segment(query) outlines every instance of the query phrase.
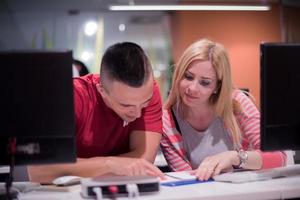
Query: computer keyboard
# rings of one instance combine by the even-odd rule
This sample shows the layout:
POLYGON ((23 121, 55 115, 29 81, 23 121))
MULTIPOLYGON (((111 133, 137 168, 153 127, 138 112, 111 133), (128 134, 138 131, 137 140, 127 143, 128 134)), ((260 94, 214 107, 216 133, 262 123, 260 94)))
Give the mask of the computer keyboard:
POLYGON ((300 175, 300 165, 288 165, 290 166, 281 167, 270 169, 251 171, 239 171, 224 173, 213 177, 214 181, 229 182, 238 183, 256 181, 266 180, 275 178, 291 176, 296 175, 300 175))

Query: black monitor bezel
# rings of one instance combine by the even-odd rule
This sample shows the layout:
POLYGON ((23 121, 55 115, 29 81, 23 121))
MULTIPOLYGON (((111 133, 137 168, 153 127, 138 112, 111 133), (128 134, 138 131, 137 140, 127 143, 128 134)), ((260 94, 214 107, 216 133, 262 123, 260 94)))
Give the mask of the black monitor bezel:
MULTIPOLYGON (((276 86, 275 82, 269 83, 267 80, 269 76, 273 76, 271 68, 270 63, 268 59, 272 59, 272 62, 277 61, 274 59, 278 59, 281 63, 285 61, 285 66, 282 66, 282 70, 286 70, 290 67, 292 60, 287 59, 288 55, 293 54, 289 51, 294 51, 297 49, 298 52, 300 52, 300 43, 262 43, 260 46, 260 95, 261 121, 260 125, 261 137, 261 150, 266 151, 289 150, 300 150, 300 127, 298 123, 298 125, 286 123, 287 124, 272 124, 268 123, 268 115, 271 115, 270 108, 270 101, 275 101, 274 97, 275 98, 281 98, 286 97, 284 95, 289 95, 289 97, 293 97, 293 91, 287 90, 288 93, 278 91, 277 95, 273 94, 271 99, 268 88, 276 86), (281 56, 276 53, 277 56, 271 56, 272 52, 275 48, 275 51, 281 51, 281 56)), ((284 84, 287 83, 286 76, 282 75, 281 79, 278 79, 278 83, 284 84)), ((300 70, 298 69, 288 73, 293 73, 300 72, 300 70)), ((276 113, 278 116, 282 114, 282 117, 286 117, 284 113, 276 113)), ((276 108, 271 108, 274 112, 277 112, 276 108)), ((283 106, 290 106, 287 101, 286 105, 280 105, 283 106)), ((300 61, 296 61, 299 65, 300 61)), ((299 76, 299 82, 300 80, 300 74, 299 76)), ((293 90, 296 88, 291 88, 293 90)))
MULTIPOLYGON (((52 74, 61 74, 65 79, 62 83, 63 84, 61 92, 65 92, 64 102, 68 101, 69 103, 65 104, 67 108, 61 107, 61 112, 65 111, 68 112, 68 125, 67 129, 63 129, 68 131, 61 135, 56 133, 47 135, 44 134, 39 136, 34 133, 33 135, 26 133, 14 133, 14 131, 8 133, 4 133, 4 129, 0 130, 0 146, 1 152, 0 165, 7 165, 11 164, 11 157, 14 156, 14 165, 41 164, 64 163, 72 163, 76 161, 75 123, 74 114, 73 96, 72 65, 73 58, 72 51, 66 50, 19 50, 15 51, 0 51, 0 61, 6 69, 2 69, 3 76, 11 76, 11 70, 23 69, 24 71, 27 66, 31 73, 30 64, 34 65, 44 63, 45 67, 52 67, 56 72, 52 74), (30 155, 27 153, 23 153, 17 152, 12 156, 10 150, 12 144, 11 143, 12 138, 15 142, 15 148, 19 148, 19 150, 29 145, 38 145, 40 153, 30 155), (9 64, 12 64, 14 69, 9 69, 9 64), (16 61, 12 63, 11 58, 14 58, 16 61), (18 67, 17 64, 21 64, 18 67)), ((55 86, 58 90, 61 87, 55 86)), ((54 81, 56 77, 52 77, 54 81)), ((55 98, 59 101, 60 98, 55 98)), ((58 114, 57 117, 61 117, 58 114)), ((2 117, 3 123, 5 123, 2 117)), ((55 102, 53 104, 55 107, 55 102)))

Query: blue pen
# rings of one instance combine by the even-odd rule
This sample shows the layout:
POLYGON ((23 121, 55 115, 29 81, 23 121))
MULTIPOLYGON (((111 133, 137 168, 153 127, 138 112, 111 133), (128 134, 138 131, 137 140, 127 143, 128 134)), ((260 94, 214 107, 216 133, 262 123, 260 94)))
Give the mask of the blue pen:
POLYGON ((182 180, 169 182, 163 183, 160 184, 164 186, 168 186, 172 187, 186 185, 193 184, 202 183, 214 181, 213 179, 209 179, 205 181, 200 181, 202 180, 193 179, 195 180, 182 180))

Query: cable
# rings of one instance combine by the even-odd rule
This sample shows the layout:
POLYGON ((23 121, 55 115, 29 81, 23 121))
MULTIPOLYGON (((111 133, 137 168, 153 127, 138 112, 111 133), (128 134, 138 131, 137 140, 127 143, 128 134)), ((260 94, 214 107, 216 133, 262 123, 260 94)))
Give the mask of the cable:
POLYGON ((127 184, 126 187, 128 194, 128 199, 132 200, 135 199, 137 199, 135 200, 139 199, 139 191, 137 185, 138 184, 131 183, 129 184, 127 184))
POLYGON ((102 190, 101 187, 93 187, 93 191, 96 195, 96 199, 98 200, 102 200, 103 198, 102 194, 102 190))

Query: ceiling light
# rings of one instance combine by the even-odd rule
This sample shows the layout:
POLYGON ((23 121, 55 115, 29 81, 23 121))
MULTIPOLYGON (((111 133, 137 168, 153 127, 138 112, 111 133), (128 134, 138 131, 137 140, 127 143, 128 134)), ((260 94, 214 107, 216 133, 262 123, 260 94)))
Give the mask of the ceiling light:
POLYGON ((125 24, 119 24, 119 31, 121 32, 125 31, 126 28, 125 24))
POLYGON ((111 5, 110 7, 109 5, 109 10, 116 11, 171 11, 186 10, 193 11, 200 10, 204 11, 208 10, 223 11, 265 11, 270 10, 270 6, 266 5, 111 5))
POLYGON ((86 35, 91 36, 95 34, 97 30, 97 23, 94 21, 90 21, 86 23, 84 31, 86 35))
POLYGON ((83 51, 85 52, 82 52, 81 57, 82 60, 86 62, 86 61, 90 60, 93 55, 93 54, 87 51, 83 51))

